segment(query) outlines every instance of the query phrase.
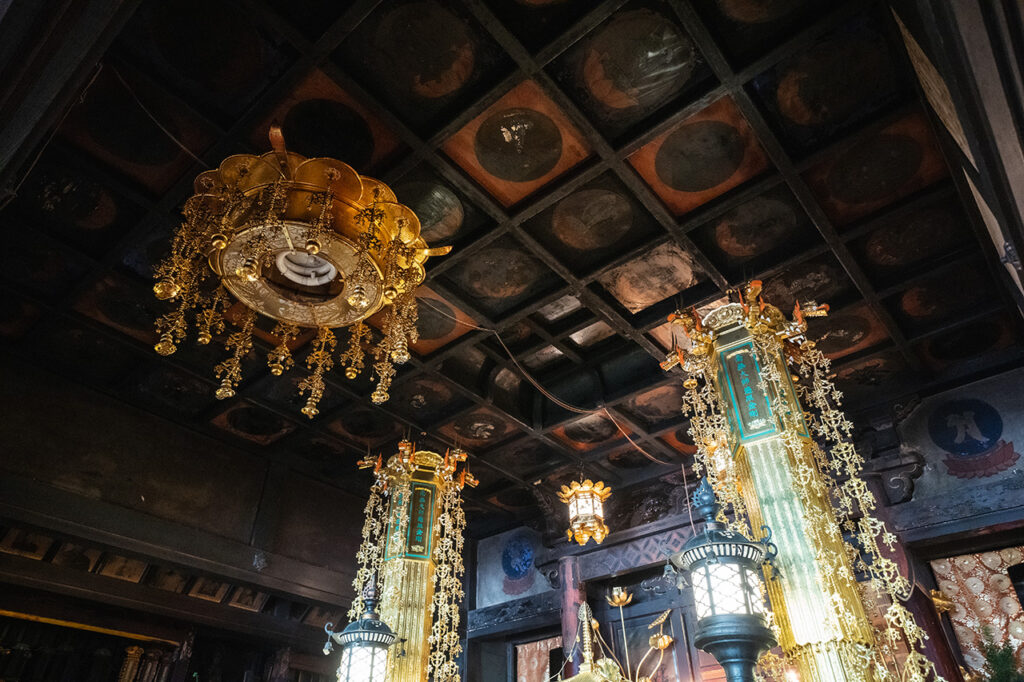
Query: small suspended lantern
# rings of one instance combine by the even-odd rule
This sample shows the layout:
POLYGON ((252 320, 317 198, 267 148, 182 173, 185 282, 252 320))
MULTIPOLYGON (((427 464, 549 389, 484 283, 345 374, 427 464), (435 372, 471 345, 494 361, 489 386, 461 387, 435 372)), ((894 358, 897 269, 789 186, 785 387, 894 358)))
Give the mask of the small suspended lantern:
POLYGON ((566 534, 570 540, 574 539, 580 545, 585 545, 592 536, 599 545, 610 532, 604 521, 603 502, 611 495, 611 489, 601 481, 595 483, 588 479, 584 481, 574 481, 568 486, 563 485, 557 496, 568 505, 570 526, 566 534))
POLYGON ((364 612, 360 618, 352 622, 340 632, 333 631, 331 622, 324 626, 329 638, 323 652, 328 655, 333 648, 332 639, 343 647, 337 675, 338 682, 386 682, 387 674, 388 648, 396 641, 397 636, 387 624, 381 620, 376 612, 376 591, 371 580, 363 596, 364 612))
POLYGON ((774 555, 774 546, 766 539, 758 544, 731 530, 715 520, 720 507, 709 482, 705 478, 693 495, 694 506, 707 522, 704 531, 691 538, 680 551, 671 556, 671 562, 679 568, 690 572, 697 618, 694 645, 712 654, 725 671, 728 682, 746 682, 754 680, 753 671, 759 656, 777 643, 767 623, 764 611, 762 564, 774 555))

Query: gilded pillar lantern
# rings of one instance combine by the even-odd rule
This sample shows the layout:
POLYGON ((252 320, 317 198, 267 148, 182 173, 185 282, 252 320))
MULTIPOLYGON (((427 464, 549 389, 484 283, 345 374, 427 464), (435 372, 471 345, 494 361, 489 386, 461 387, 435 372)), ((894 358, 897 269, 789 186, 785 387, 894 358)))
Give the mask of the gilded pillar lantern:
POLYGON ((690 374, 684 382, 684 411, 690 418, 699 463, 721 499, 728 500, 734 528, 759 541, 770 530, 777 549, 774 575, 765 585, 786 667, 797 671, 802 682, 862 682, 903 678, 900 669, 931 672, 933 667, 918 650, 924 634, 899 602, 910 585, 879 547, 896 539, 871 513, 876 502, 859 475, 864 463, 848 439, 852 426, 837 406, 838 393, 830 382, 828 361, 806 337, 806 317, 824 315, 828 306, 797 305, 791 321, 760 297, 760 282, 752 282, 739 301, 716 308, 702 317, 693 312, 680 312, 670 318, 688 337, 692 346, 671 353, 662 367, 680 366, 690 374), (888 611, 883 632, 877 632, 867 617, 868 608, 888 611), (897 655, 893 642, 906 642, 910 656, 897 655), (856 538, 852 544, 845 541, 839 522, 856 538), (870 580, 858 584, 858 572, 870 580))

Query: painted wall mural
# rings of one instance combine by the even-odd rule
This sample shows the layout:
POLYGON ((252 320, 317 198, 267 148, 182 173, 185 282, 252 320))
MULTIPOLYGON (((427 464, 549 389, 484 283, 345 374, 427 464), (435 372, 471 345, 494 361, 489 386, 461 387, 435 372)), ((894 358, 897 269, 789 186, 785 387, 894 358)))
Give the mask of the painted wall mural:
POLYGON ((980 648, 984 641, 984 630, 988 629, 997 645, 1008 642, 1015 648, 1018 664, 1024 665, 1024 611, 1008 573, 1009 567, 1024 563, 1024 545, 996 551, 938 559, 931 563, 939 588, 955 603, 949 615, 966 661, 973 669, 980 670, 986 662, 980 648))
POLYGON ((476 608, 482 608, 541 593, 549 590, 550 586, 535 566, 535 559, 541 547, 541 539, 539 533, 527 528, 518 528, 480 541, 477 550, 477 591, 476 608))
MULTIPOLYGON (((1024 403, 1022 399, 1024 370, 1019 369, 924 399, 900 427, 901 442, 921 452, 925 460, 924 472, 916 484, 912 502, 899 509, 897 524, 904 528, 921 527, 1018 507, 1024 504, 1024 461, 1020 453, 1024 437, 1024 403)), ((978 526, 987 523, 984 519, 977 519, 978 526)))

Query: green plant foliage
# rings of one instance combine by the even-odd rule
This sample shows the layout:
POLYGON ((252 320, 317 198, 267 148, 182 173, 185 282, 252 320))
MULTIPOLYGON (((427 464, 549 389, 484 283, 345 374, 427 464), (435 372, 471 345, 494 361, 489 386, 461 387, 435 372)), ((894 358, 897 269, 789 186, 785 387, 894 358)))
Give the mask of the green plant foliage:
POLYGON ((1015 648, 1006 640, 1000 645, 996 644, 990 628, 984 626, 983 631, 984 642, 982 648, 986 661, 985 670, 988 682, 1024 682, 1024 671, 1018 668, 1015 656, 1015 648))

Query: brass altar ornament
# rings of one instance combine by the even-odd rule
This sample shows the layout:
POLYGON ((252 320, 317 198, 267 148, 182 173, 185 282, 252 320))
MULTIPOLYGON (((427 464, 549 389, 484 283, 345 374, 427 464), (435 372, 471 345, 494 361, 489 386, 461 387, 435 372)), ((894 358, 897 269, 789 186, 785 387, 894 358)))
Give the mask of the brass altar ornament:
POLYGON ((569 486, 563 485, 557 494, 560 500, 568 506, 570 526, 567 532, 568 540, 575 540, 580 546, 585 545, 592 537, 599 545, 610 532, 604 521, 603 504, 611 494, 611 489, 601 481, 595 482, 587 479, 582 481, 573 481, 569 486))
POLYGON ((253 347, 252 338, 259 316, 273 320, 273 348, 267 356, 269 371, 278 377, 296 365, 291 352, 309 340, 312 344, 303 364, 312 372, 298 384, 307 402, 301 411, 312 419, 325 390, 324 376, 339 360, 348 379, 355 379, 365 367, 369 348, 377 384, 371 399, 378 404, 386 401, 396 365, 409 360, 409 345, 418 341, 416 289, 425 279, 424 266, 429 257, 449 253, 450 247, 430 248, 420 235, 420 222, 411 208, 397 202, 394 192, 381 181, 361 175, 341 161, 328 158, 307 158, 287 150, 280 128, 272 126, 269 134, 273 151, 260 155, 235 155, 194 179, 194 194, 185 202, 184 221, 174 234, 169 254, 156 266, 154 292, 158 299, 174 302, 176 308, 158 319, 156 325, 160 338, 154 349, 162 355, 172 355, 191 329, 200 345, 209 344, 216 336, 229 332, 224 341, 230 356, 214 368, 220 383, 215 395, 221 400, 233 396, 242 376, 242 363, 253 347), (366 319, 380 312, 381 341, 373 343, 366 319), (336 358, 338 328, 349 328, 348 347, 336 358))
POLYGON ((930 589, 930 597, 935 607, 936 611, 940 614, 946 613, 952 610, 956 606, 955 602, 946 595, 942 590, 936 589, 930 589))
MULTIPOLYGON (((578 674, 568 678, 565 682, 651 682, 656 676, 664 661, 667 649, 674 643, 674 638, 664 632, 664 625, 672 610, 664 611, 648 626, 648 630, 656 630, 649 638, 649 646, 634 670, 629 663, 628 640, 624 620, 619 621, 624 650, 625 665, 616 656, 602 635, 600 623, 595 619, 588 604, 584 602, 578 610, 579 629, 574 647, 580 645, 582 659, 578 674)), ((614 588, 611 597, 606 597, 610 604, 622 606, 632 600, 622 588, 614 588)))

